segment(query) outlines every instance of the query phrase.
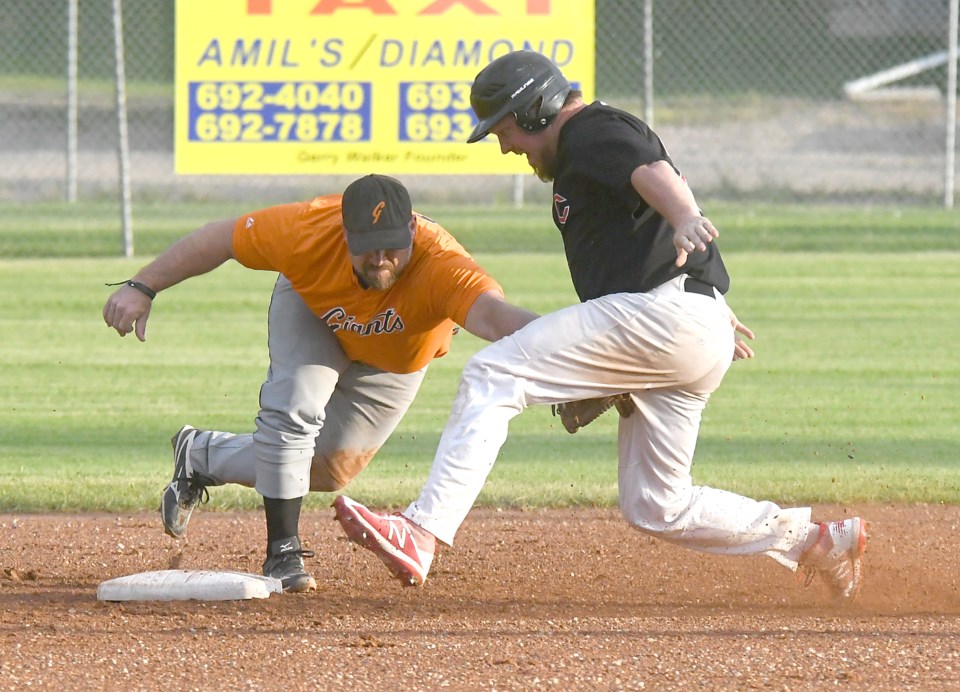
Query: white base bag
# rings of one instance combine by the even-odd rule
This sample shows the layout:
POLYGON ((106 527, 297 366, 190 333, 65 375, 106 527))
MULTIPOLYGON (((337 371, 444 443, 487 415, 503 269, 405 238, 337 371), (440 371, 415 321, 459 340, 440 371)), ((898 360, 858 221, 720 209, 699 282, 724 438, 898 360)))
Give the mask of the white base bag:
POLYGON ((194 570, 163 570, 133 574, 105 581, 98 586, 97 597, 99 601, 165 601, 188 600, 215 601, 267 598, 273 593, 282 593, 282 583, 276 578, 238 572, 194 570))

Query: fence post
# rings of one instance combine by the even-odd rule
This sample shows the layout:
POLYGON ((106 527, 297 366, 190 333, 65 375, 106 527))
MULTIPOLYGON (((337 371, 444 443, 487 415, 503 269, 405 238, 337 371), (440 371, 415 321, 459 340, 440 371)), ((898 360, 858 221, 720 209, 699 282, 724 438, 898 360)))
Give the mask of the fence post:
POLYGON ((75 203, 77 199, 78 155, 78 29, 79 22, 78 11, 78 0, 68 0, 68 22, 67 75, 67 115, 66 168, 66 202, 75 203))
POLYGON ((132 257, 134 253, 129 165, 129 149, 125 73, 125 62, 123 36, 122 0, 113 0, 113 7, 116 79, 116 111, 118 127, 118 152, 120 183, 122 237, 125 257, 132 257))
POLYGON ((960 0, 950 0, 948 28, 949 35, 948 42, 947 80, 946 91, 947 102, 946 115, 946 126, 944 204, 946 208, 953 208, 954 202, 956 139, 956 116, 958 39, 958 6, 960 0))
POLYGON ((653 44, 653 0, 644 0, 643 30, 644 40, 644 120, 650 127, 654 127, 654 107, 653 103, 654 95, 653 81, 654 77, 653 59, 654 55, 653 44))

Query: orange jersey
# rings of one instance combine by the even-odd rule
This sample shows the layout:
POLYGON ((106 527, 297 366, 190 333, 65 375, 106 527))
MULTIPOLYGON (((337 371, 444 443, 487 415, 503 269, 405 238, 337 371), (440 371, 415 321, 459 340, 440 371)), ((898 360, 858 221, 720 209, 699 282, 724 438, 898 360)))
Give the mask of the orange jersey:
POLYGON ((332 328, 347 356, 391 373, 409 373, 421 369, 434 359, 447 353, 457 324, 462 325, 471 306, 482 292, 502 291, 498 283, 478 266, 462 246, 440 225, 415 213, 417 227, 410 261, 396 283, 386 291, 362 288, 352 268, 341 219, 341 195, 329 195, 306 202, 271 207, 242 216, 236 221, 233 237, 234 257, 245 267, 282 272, 309 308, 332 328))

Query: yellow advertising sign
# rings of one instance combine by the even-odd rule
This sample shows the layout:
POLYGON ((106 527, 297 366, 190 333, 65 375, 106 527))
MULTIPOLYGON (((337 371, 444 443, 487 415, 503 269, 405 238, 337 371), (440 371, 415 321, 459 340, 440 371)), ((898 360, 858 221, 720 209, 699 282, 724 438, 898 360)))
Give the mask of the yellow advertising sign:
POLYGON ((589 102, 594 96, 594 0, 177 0, 176 11, 175 167, 180 174, 322 174, 377 173, 474 174, 529 172, 524 157, 501 156, 495 136, 471 145, 464 144, 476 121, 469 104, 470 87, 477 72, 494 59, 515 49, 535 50, 553 59, 589 102))

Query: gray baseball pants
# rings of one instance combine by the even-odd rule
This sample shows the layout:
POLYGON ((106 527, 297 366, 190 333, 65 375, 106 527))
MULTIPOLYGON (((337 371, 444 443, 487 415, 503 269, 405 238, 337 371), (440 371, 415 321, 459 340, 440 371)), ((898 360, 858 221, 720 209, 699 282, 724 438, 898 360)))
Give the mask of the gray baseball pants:
POLYGON ((637 529, 692 549, 721 554, 764 554, 795 570, 810 526, 810 508, 782 509, 772 502, 759 502, 730 492, 692 484, 691 469, 702 413, 711 393, 718 387, 732 360, 734 340, 728 309, 722 295, 712 297, 685 292, 683 275, 647 293, 614 294, 550 313, 477 353, 466 366, 448 423, 443 433, 427 483, 404 515, 449 545, 480 492, 506 438, 509 421, 529 405, 555 403, 630 392, 638 411, 619 422, 619 502, 624 517, 637 529))
POLYGON ((260 393, 260 410, 253 435, 204 430, 196 436, 189 460, 194 470, 212 479, 214 484, 233 483, 253 487, 264 497, 290 499, 305 496, 309 490, 331 492, 346 486, 367 464, 394 431, 416 395, 427 368, 408 374, 390 373, 347 358, 331 329, 308 308, 282 274, 274 286, 268 317, 269 371, 260 393))

